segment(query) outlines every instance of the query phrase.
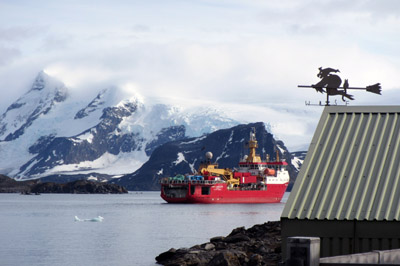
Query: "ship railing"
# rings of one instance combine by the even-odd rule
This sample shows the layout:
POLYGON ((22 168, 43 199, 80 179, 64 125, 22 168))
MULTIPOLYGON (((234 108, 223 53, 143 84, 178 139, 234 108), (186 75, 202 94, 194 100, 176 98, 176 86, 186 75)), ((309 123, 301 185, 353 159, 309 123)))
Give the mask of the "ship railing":
POLYGON ((226 181, 218 180, 176 180, 170 179, 164 178, 166 179, 161 179, 160 182, 162 184, 199 184, 211 185, 219 183, 223 183, 226 181))
POLYGON ((163 184, 187 184, 188 182, 188 180, 173 180, 164 179, 160 180, 160 183, 163 184))
POLYGON ((193 184, 212 184, 223 183, 223 181, 219 180, 191 180, 190 183, 193 184))

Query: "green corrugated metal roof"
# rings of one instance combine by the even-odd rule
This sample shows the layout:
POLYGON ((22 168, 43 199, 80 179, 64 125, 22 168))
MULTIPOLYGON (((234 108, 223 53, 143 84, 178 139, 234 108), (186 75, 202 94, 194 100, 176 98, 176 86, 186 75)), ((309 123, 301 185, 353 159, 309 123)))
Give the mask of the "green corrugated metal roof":
POLYGON ((400 221, 400 106, 329 106, 324 109, 304 162, 282 214, 282 218, 296 219, 361 220, 377 220, 400 221))

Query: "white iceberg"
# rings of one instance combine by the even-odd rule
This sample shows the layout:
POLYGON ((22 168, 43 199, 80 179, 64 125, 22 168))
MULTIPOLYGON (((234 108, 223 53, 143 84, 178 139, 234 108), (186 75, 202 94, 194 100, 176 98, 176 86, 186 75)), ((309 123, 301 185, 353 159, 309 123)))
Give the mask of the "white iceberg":
POLYGON ((103 218, 105 217, 99 216, 89 219, 81 219, 77 216, 75 216, 75 221, 78 222, 101 222, 105 219, 103 218))

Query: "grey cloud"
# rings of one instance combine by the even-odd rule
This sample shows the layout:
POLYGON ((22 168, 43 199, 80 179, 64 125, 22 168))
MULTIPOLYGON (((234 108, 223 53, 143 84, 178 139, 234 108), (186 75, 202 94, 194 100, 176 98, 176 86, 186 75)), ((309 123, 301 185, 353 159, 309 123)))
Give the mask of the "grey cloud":
POLYGON ((150 32, 151 30, 151 28, 149 26, 141 24, 137 24, 133 26, 132 29, 135 32, 150 32))
POLYGON ((363 15, 366 21, 372 22, 377 19, 385 19, 389 16, 400 17, 400 1, 396 0, 382 0, 378 1, 374 0, 355 0, 351 1, 345 0, 331 0, 329 1, 316 1, 304 6, 302 11, 309 10, 313 13, 306 12, 308 17, 314 13, 321 18, 325 18, 326 22, 332 19, 331 15, 346 14, 354 14, 354 18, 356 14, 363 15))
POLYGON ((49 35, 48 35, 43 39, 43 43, 40 49, 46 51, 50 51, 64 49, 69 47, 69 43, 71 43, 72 36, 58 36, 51 34, 49 35))
POLYGON ((25 39, 33 37, 38 35, 41 34, 43 29, 36 27, 21 27, 13 26, 15 27, 10 27, 4 28, 6 27, 0 27, 0 41, 7 42, 17 42, 25 40, 25 39))
POLYGON ((359 6, 360 10, 367 11, 371 14, 374 19, 379 18, 383 19, 388 17, 386 16, 393 16, 399 18, 400 16, 400 1, 396 0, 384 0, 376 1, 371 0, 367 1, 358 1, 359 3, 358 8, 359 6))
POLYGON ((20 50, 16 48, 12 48, 6 47, 0 45, 0 66, 9 64, 10 63, 16 58, 20 56, 21 54, 20 50))
MULTIPOLYGON (((357 28, 361 25, 373 24, 377 21, 387 19, 390 15, 397 18, 400 17, 400 1, 395 0, 369 1, 356 0, 352 1, 344 0, 329 0, 327 1, 283 1, 282 6, 262 7, 257 17, 258 20, 272 27, 279 27, 283 30, 291 33, 310 34, 320 35, 335 30, 335 27, 341 24, 348 25, 347 29, 357 28)), ((342 30, 338 29, 339 33, 342 30)))
POLYGON ((303 35, 303 34, 310 35, 319 35, 323 34, 326 29, 324 26, 315 24, 293 24, 288 26, 288 29, 291 33, 303 35))

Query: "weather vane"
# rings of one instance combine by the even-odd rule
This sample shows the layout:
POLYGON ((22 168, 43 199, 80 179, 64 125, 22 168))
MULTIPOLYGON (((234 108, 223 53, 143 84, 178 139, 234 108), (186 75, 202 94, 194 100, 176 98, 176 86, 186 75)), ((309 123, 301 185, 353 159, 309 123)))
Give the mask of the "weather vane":
MULTIPOLYGON (((381 88, 380 83, 376 83, 376 84, 365 87, 349 87, 349 83, 347 79, 342 83, 342 79, 337 75, 331 73, 340 73, 339 69, 328 68, 324 68, 320 67, 319 72, 317 76, 321 79, 317 84, 309 86, 307 85, 298 85, 299 88, 314 88, 318 92, 327 94, 327 97, 325 106, 330 106, 329 96, 341 95, 344 102, 348 103, 347 99, 350 100, 354 100, 353 95, 348 94, 346 90, 365 90, 377 94, 381 94, 381 88)), ((311 105, 310 102, 306 105, 311 105)), ((322 105, 321 103, 318 105, 322 105)))

